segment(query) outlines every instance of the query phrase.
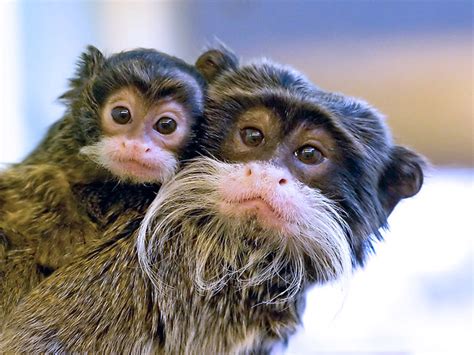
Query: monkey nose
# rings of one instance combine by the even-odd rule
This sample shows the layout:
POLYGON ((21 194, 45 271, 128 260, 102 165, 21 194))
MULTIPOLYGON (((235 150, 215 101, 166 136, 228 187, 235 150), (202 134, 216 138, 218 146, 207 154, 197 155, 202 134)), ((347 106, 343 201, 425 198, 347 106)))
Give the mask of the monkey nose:
POLYGON ((136 144, 133 147, 135 153, 141 154, 145 153, 149 153, 151 150, 151 149, 148 145, 136 144))
POLYGON ((258 183, 262 181, 266 183, 281 185, 282 186, 287 184, 289 180, 289 173, 283 169, 273 166, 263 165, 256 163, 250 163, 244 167, 244 175, 246 179, 253 183, 258 183))
POLYGON ((142 144, 135 142, 129 142, 123 141, 121 144, 122 149, 130 151, 137 154, 148 153, 152 151, 151 147, 150 146, 146 144, 142 144))

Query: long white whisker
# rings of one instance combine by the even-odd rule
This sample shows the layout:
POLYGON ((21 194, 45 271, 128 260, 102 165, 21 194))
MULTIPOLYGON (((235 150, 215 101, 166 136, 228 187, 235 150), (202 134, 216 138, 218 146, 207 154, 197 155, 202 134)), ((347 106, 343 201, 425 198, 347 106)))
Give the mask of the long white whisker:
POLYGON ((232 219, 219 212, 218 206, 221 199, 219 187, 230 173, 242 167, 238 164, 228 164, 204 157, 189 160, 184 168, 163 185, 145 216, 137 235, 137 250, 141 268, 157 289, 172 284, 176 274, 172 268, 185 263, 189 273, 179 277, 188 277, 198 292, 205 294, 218 292, 231 283, 241 290, 275 282, 281 286, 278 292, 270 294, 260 301, 264 303, 283 302, 293 297, 309 282, 324 282, 343 277, 351 270, 350 252, 347 240, 349 230, 338 207, 320 193, 301 184, 297 190, 306 205, 299 208, 300 217, 289 233, 262 228, 254 219, 232 219))

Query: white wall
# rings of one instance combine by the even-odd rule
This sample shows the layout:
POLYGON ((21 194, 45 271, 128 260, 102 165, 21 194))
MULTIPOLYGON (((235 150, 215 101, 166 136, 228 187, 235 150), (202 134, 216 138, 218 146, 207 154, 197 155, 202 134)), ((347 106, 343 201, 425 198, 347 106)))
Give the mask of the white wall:
POLYGON ((0 164, 18 161, 21 155, 24 144, 24 122, 20 112, 20 95, 22 78, 20 70, 20 46, 18 38, 19 31, 18 14, 18 6, 16 2, 0 2, 0 164))
POLYGON ((109 53, 140 47, 147 48, 155 48, 159 50, 170 54, 179 56, 185 51, 184 45, 187 29, 186 25, 186 20, 183 13, 179 11, 179 7, 171 1, 145 1, 106 1, 98 3, 97 13, 98 21, 98 38, 102 49, 109 53))

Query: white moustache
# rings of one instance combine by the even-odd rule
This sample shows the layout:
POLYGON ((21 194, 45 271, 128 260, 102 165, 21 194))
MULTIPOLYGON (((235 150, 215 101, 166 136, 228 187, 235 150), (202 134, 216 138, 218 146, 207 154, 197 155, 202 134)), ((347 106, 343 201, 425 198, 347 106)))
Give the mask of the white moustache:
POLYGON ((123 155, 116 149, 117 143, 113 138, 105 137, 94 144, 80 148, 80 153, 87 157, 98 165, 112 173, 114 177, 123 182, 139 184, 148 183, 162 183, 171 179, 178 167, 178 162, 174 154, 164 149, 159 150, 159 154, 152 157, 152 162, 142 161, 143 165, 149 167, 152 172, 148 174, 144 177, 133 173, 133 171, 128 171, 121 166, 124 159, 123 155))
POLYGON ((218 206, 222 200, 218 189, 237 169, 241 169, 244 164, 228 164, 209 158, 200 157, 192 161, 163 186, 148 211, 140 228, 137 240, 137 247, 140 265, 156 287, 163 287, 166 283, 163 276, 174 259, 173 251, 183 251, 180 262, 189 263, 189 269, 193 272, 192 281, 199 292, 218 292, 231 281, 243 288, 261 285, 277 279, 286 286, 279 294, 261 302, 279 302, 295 296, 309 282, 325 282, 343 277, 351 271, 351 255, 347 238, 349 229, 335 204, 317 190, 298 183, 297 189, 300 213, 305 219, 285 232, 265 228, 255 219, 233 219, 220 213, 218 206))

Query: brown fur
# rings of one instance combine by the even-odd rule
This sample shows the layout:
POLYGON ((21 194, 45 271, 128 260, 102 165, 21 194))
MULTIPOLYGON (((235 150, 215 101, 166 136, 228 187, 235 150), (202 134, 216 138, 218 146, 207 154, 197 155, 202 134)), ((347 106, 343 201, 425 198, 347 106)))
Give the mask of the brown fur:
POLYGON ((29 353, 45 352, 70 353, 68 352, 186 354, 267 353, 277 339, 284 338, 296 330, 304 303, 302 295, 283 303, 258 304, 259 297, 269 298, 275 290, 264 290, 257 286, 239 289, 237 284, 231 283, 220 293, 198 291, 191 278, 193 263, 184 262, 188 246, 169 243, 162 254, 173 256, 165 265, 166 275, 164 282, 179 286, 156 288, 140 267, 135 247, 137 223, 128 224, 122 219, 123 225, 109 230, 103 238, 108 242, 101 242, 70 264, 60 269, 34 289, 15 311, 5 331, 0 337, 0 346, 6 351, 29 353))
MULTIPOLYGON (((29 290, 61 266, 69 263, 80 249, 94 240, 103 238, 105 230, 115 223, 119 217, 126 216, 130 219, 141 216, 159 188, 159 183, 138 184, 122 180, 81 152, 81 148, 91 146, 100 141, 104 135, 101 122, 102 107, 108 98, 122 88, 135 88, 143 98, 143 104, 156 103, 163 98, 170 98, 181 106, 190 117, 189 126, 201 115, 203 79, 195 69, 181 60, 153 50, 142 49, 121 53, 105 58, 95 47, 89 47, 79 62, 76 75, 71 81, 71 89, 61 97, 67 108, 65 115, 50 128, 46 136, 36 149, 21 163, 13 165, 0 173, 0 326, 10 311, 29 290)), ((178 148, 170 154, 176 162, 189 140, 185 136, 178 148)), ((192 133, 187 126, 186 135, 192 137, 192 133)))
POLYGON ((115 222, 118 213, 131 216, 141 215, 154 196, 155 190, 149 187, 135 187, 132 193, 114 183, 87 183, 86 178, 82 184, 74 183, 56 166, 39 164, 19 166, 5 171, 0 177, 0 194, 2 201, 0 215, 0 229, 4 237, 2 241, 3 257, 0 261, 0 319, 4 319, 10 310, 29 290, 59 267, 68 263, 79 249, 93 240, 103 237, 103 231, 106 226, 115 222), (118 193, 119 199, 106 196, 105 191, 118 193), (108 199, 109 205, 104 206, 102 201, 108 199))
MULTIPOLYGON (((209 158, 200 157, 191 162, 163 187, 149 209, 140 229, 140 215, 133 221, 124 217, 107 230, 105 239, 43 282, 20 303, 6 325, 0 346, 8 352, 59 352, 197 354, 268 354, 275 345, 284 344, 300 323, 306 291, 310 285, 342 277, 354 266, 362 264, 391 211, 400 200, 416 194, 422 185, 422 159, 411 151, 394 145, 380 115, 365 103, 317 89, 296 72, 269 62, 239 67, 232 57, 213 50, 203 55, 196 63, 211 80, 208 93, 202 143, 209 158), (223 215, 218 207, 222 199, 219 187, 235 178, 234 184, 250 164, 277 169, 279 163, 293 168, 282 188, 290 194, 300 195, 300 216, 291 232, 277 231, 266 227, 255 217, 235 219, 223 215), (282 125, 278 135, 268 136, 267 144, 247 149, 239 156, 235 155, 236 145, 225 146, 239 131, 235 128, 246 113, 261 107, 270 108, 282 125), (301 123, 311 123, 322 129, 335 144, 322 165, 301 166, 292 152, 284 149, 301 123), (221 64, 227 70, 218 74, 221 64)), ((265 184, 271 179, 261 179, 258 183, 265 184)))

